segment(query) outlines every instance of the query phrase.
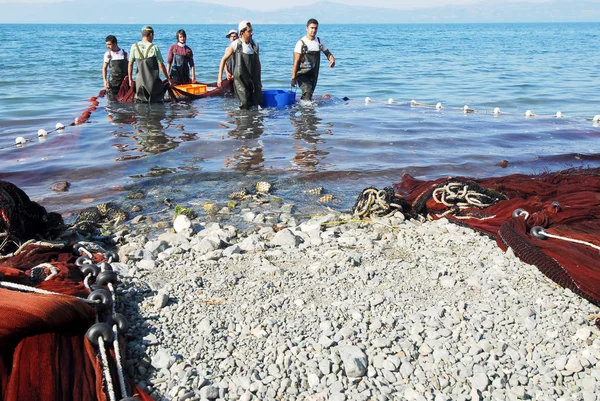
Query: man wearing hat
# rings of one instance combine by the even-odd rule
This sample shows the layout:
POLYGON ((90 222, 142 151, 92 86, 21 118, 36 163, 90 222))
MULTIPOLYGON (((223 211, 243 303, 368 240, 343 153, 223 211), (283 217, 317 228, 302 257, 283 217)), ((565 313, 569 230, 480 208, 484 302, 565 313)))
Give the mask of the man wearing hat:
POLYGON ((136 82, 136 92, 135 101, 140 103, 159 102, 163 101, 165 89, 163 84, 159 77, 159 69, 167 79, 170 85, 172 82, 168 75, 161 52, 157 46, 152 43, 154 38, 154 31, 151 26, 147 26, 142 29, 142 40, 132 45, 130 51, 130 56, 128 65, 129 81, 131 87, 133 84, 132 76, 133 68, 133 63, 137 62, 136 82))
POLYGON ((233 42, 228 46, 220 63, 218 75, 217 84, 220 88, 222 81, 222 75, 225 64, 229 58, 233 56, 235 63, 233 74, 234 80, 233 84, 235 92, 240 101, 240 109, 248 109, 253 106, 259 106, 262 102, 261 65, 259 55, 259 45, 252 40, 253 30, 251 23, 247 21, 241 21, 238 26, 239 32, 239 39, 233 42))
MULTIPOLYGON (((229 80, 233 79, 233 75, 235 64, 235 58, 231 57, 230 57, 225 65, 226 78, 229 80)), ((236 30, 232 29, 224 36, 230 40, 230 44, 238 39, 238 34, 236 30)))
POLYGON ((318 29, 318 21, 312 18, 307 21, 306 29, 307 35, 298 41, 294 50, 294 60, 291 79, 291 86, 300 85, 303 100, 311 100, 317 83, 319 73, 320 61, 320 53, 323 52, 328 59, 331 68, 335 67, 335 59, 327 47, 323 40, 316 36, 318 29))

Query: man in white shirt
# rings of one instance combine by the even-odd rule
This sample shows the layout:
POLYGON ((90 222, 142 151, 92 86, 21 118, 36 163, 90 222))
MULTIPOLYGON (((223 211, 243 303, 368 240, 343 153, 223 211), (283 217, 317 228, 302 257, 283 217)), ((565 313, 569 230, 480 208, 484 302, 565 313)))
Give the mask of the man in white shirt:
POLYGON ((240 109, 248 109, 253 106, 260 106, 262 101, 261 65, 259 55, 260 50, 258 44, 252 39, 253 33, 253 28, 250 22, 246 21, 241 21, 238 26, 239 34, 239 39, 231 42, 221 60, 217 80, 217 86, 221 88, 222 82, 222 74, 226 63, 230 57, 235 57, 235 64, 233 74, 233 83, 234 91, 240 102, 240 109))
POLYGON ((320 64, 320 53, 323 52, 328 59, 331 68, 335 67, 335 59, 327 47, 324 41, 316 36, 318 29, 318 21, 312 18, 308 20, 306 28, 307 35, 298 41, 294 50, 294 61, 292 70, 291 85, 294 86, 298 85, 302 91, 302 100, 311 100, 314 91, 317 84, 320 64))
POLYGON ((113 99, 117 95, 123 80, 127 75, 128 61, 127 52, 119 48, 117 38, 113 35, 108 35, 105 40, 106 44, 108 50, 104 53, 104 59, 102 71, 104 86, 107 90, 109 99, 113 99), (110 74, 107 73, 110 67, 110 74))

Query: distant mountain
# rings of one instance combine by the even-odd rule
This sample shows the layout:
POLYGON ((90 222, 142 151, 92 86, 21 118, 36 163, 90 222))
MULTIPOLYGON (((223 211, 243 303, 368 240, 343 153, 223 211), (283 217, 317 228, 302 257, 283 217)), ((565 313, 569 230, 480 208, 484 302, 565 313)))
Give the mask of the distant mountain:
POLYGON ((484 1, 478 4, 466 6, 449 6, 408 10, 402 10, 361 6, 351 6, 325 0, 312 4, 267 12, 236 8, 223 5, 204 3, 194 1, 160 2, 148 2, 148 0, 74 0, 48 4, 35 4, 12 0, 0 2, 2 9, 0 23, 91 23, 184 24, 235 24, 244 18, 258 24, 302 24, 311 16, 329 24, 388 23, 475 23, 498 22, 600 22, 600 0, 588 0, 573 2, 566 0, 551 0, 547 2, 507 1, 484 1))

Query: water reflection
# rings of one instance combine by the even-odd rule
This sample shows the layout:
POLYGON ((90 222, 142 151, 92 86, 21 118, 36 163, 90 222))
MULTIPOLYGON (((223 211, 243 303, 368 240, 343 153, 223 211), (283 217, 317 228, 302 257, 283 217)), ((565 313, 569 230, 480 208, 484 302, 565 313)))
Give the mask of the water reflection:
POLYGON ((258 139, 264 132, 264 117, 258 110, 236 110, 229 115, 233 120, 234 128, 228 132, 228 136, 244 142, 241 146, 234 150, 233 155, 227 157, 225 161, 225 166, 238 171, 247 171, 249 170, 260 171, 264 169, 263 143, 258 139))
POLYGON ((294 139, 304 142, 310 146, 299 145, 294 146, 295 155, 293 159, 293 164, 300 169, 304 171, 316 171, 318 166, 321 162, 330 152, 319 149, 318 144, 326 142, 322 135, 333 135, 329 128, 325 129, 320 127, 322 119, 317 116, 317 110, 311 105, 298 107, 298 111, 291 115, 291 123, 296 129, 294 135, 294 139))
POLYGON ((134 130, 133 132, 128 132, 114 133, 115 137, 121 137, 126 136, 137 142, 137 147, 132 149, 126 144, 113 144, 120 152, 133 151, 138 153, 124 155, 116 159, 116 161, 128 160, 141 158, 145 155, 152 155, 162 153, 177 148, 179 143, 174 137, 166 134, 165 129, 171 122, 176 120, 178 116, 170 116, 168 121, 165 104, 139 104, 135 103, 127 106, 112 109, 107 107, 108 117, 113 124, 131 124, 134 130))

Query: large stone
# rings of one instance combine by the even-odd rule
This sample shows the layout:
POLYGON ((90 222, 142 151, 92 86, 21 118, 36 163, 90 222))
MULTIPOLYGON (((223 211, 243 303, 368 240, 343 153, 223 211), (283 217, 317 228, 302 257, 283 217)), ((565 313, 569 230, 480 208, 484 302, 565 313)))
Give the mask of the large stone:
POLYGON ((344 368, 348 377, 361 377, 366 375, 368 366, 368 360, 367 356, 359 347, 355 346, 345 346, 339 348, 338 351, 341 359, 344 365, 344 368))

